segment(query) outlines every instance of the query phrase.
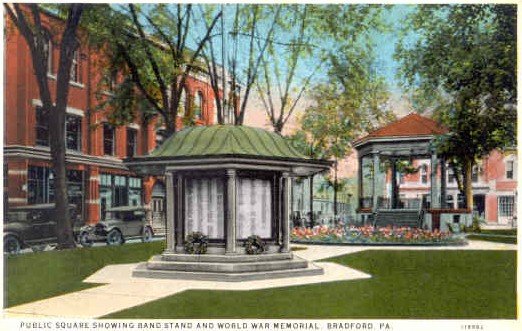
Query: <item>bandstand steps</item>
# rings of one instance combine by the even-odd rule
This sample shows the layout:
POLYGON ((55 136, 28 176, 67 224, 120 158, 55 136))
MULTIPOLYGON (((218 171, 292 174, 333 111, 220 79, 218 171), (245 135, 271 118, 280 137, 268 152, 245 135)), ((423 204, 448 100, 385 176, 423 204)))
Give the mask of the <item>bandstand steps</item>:
POLYGON ((379 227, 391 226, 410 227, 420 227, 419 214, 419 210, 379 210, 376 215, 375 225, 379 227))
POLYGON ((307 261, 296 257, 292 259, 280 260, 245 262, 197 262, 175 261, 166 261, 159 257, 154 257, 147 262, 147 268, 153 270, 166 270, 188 272, 200 272, 223 273, 238 273, 263 272, 279 270, 300 269, 307 268, 309 262, 307 261))
POLYGON ((140 263, 133 271, 133 277, 141 277, 163 279, 179 279, 199 281, 211 281, 234 282, 260 280, 294 277, 298 277, 320 275, 324 275, 324 270, 310 262, 305 268, 277 270, 258 272, 223 273, 219 272, 193 272, 158 269, 150 269, 146 263, 140 263))

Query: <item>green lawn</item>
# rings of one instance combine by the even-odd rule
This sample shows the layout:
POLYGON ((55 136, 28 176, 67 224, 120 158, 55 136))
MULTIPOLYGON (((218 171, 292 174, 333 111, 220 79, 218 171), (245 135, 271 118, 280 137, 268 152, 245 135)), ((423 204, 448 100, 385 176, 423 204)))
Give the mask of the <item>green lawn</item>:
POLYGON ((516 290, 515 251, 410 251, 372 250, 330 259, 330 261, 350 266, 371 274, 373 278, 364 280, 336 282, 274 289, 247 291, 219 291, 193 290, 106 316, 110 318, 383 318, 474 318, 514 319, 516 314, 516 290))
POLYGON ((479 232, 482 234, 488 234, 505 235, 516 236, 517 234, 517 229, 483 229, 479 232))
POLYGON ((10 256, 4 259, 5 266, 4 271, 7 276, 5 283, 6 288, 4 292, 6 296, 4 302, 7 307, 42 299, 95 286, 95 284, 81 283, 84 279, 105 265, 114 264, 132 263, 146 260, 151 256, 159 253, 163 250, 164 242, 154 242, 143 244, 126 244, 120 247, 109 246, 88 248, 81 248, 63 251, 51 251, 10 256))
POLYGON ((517 244, 517 238, 515 237, 503 237, 491 236, 477 235, 473 234, 471 235, 467 235, 466 239, 475 240, 486 241, 500 243, 513 244, 517 244))

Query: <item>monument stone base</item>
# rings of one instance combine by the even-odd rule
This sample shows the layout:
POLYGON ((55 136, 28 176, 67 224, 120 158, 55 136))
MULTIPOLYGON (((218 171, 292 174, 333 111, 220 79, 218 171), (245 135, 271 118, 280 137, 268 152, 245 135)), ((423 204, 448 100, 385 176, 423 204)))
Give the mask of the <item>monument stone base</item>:
POLYGON ((166 253, 154 256, 147 262, 139 264, 133 271, 133 277, 139 277, 169 279, 182 279, 191 280, 235 282, 279 278, 320 275, 324 274, 323 269, 308 261, 295 256, 291 253, 280 253, 252 255, 223 255, 205 254, 201 255, 189 254, 166 253))

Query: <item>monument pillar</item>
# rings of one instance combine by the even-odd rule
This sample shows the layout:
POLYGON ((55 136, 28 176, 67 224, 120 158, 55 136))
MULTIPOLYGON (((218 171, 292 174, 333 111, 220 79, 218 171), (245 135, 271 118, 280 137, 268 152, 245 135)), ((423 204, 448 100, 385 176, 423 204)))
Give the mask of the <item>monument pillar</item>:
POLYGON ((176 207, 174 216, 175 222, 174 232, 176 240, 176 251, 183 252, 184 250, 183 226, 184 219, 183 210, 184 197, 183 194, 183 175, 178 173, 173 177, 175 193, 174 194, 176 207))
POLYGON ((167 220, 166 235, 166 250, 171 252, 174 251, 175 245, 175 234, 174 230, 175 216, 175 196, 174 177, 172 172, 165 172, 166 192, 166 216, 167 220))
POLYGON ((236 188, 236 169, 226 169, 226 196, 227 200, 226 207, 226 241, 225 254, 236 254, 236 188))
POLYGON ((283 173, 283 184, 282 215, 282 241, 281 252, 286 253, 290 251, 290 227, 292 190, 292 177, 287 173, 283 173))

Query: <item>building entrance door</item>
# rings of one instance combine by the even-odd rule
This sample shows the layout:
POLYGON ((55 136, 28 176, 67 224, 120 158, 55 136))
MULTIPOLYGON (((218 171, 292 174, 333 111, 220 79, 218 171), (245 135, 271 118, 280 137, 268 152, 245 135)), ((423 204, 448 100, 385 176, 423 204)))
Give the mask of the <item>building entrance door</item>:
POLYGON ((510 224, 513 220, 514 205, 515 201, 514 196, 499 196, 498 199, 498 223, 501 224, 510 224))
POLYGON ((165 233, 165 188, 162 182, 156 182, 153 188, 152 193, 151 206, 152 212, 152 216, 151 225, 153 229, 154 233, 158 234, 165 233))

